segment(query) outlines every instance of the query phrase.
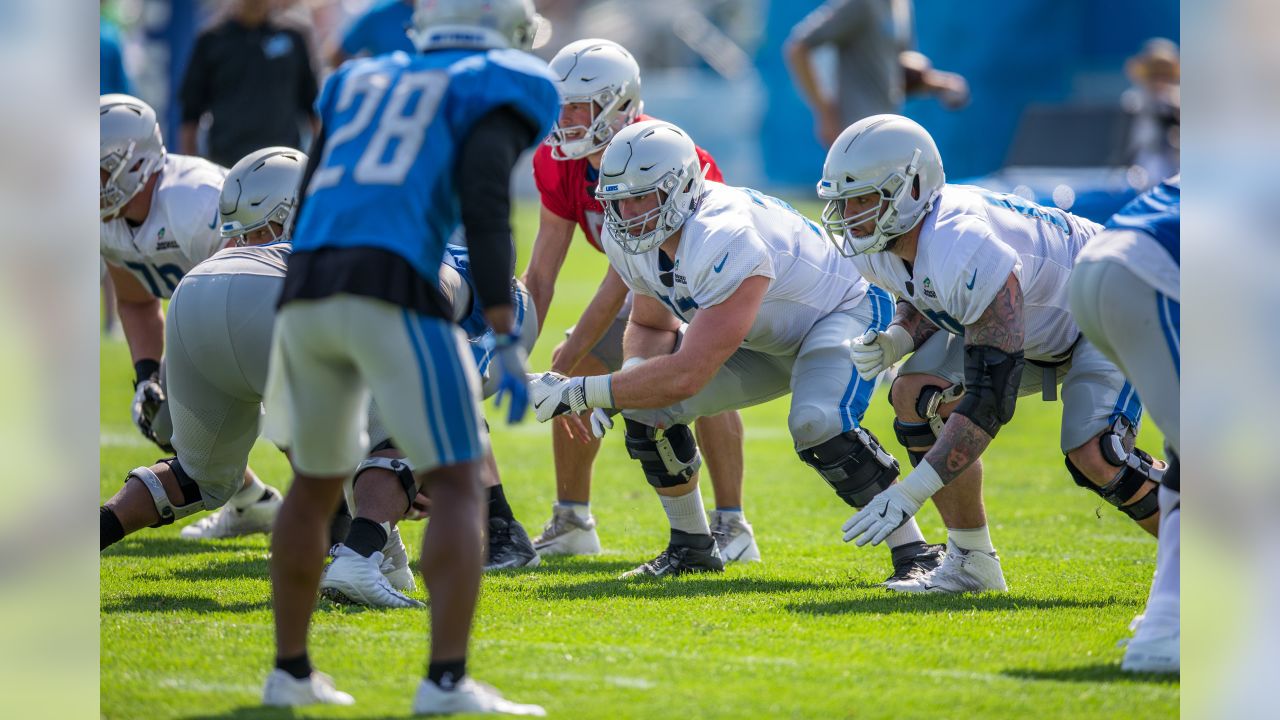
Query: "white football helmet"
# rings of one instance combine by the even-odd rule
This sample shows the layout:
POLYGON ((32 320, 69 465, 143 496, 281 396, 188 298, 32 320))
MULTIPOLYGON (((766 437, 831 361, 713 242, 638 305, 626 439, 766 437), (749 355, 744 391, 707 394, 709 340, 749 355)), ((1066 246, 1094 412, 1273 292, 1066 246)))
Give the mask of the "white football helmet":
POLYGON ((552 157, 558 160, 582 158, 604 148, 618 131, 633 122, 642 111, 639 67, 632 55, 618 43, 601 39, 585 39, 571 43, 560 50, 551 61, 550 68, 556 77, 562 104, 577 103, 592 103, 592 120, 590 126, 563 127, 557 122, 546 142, 552 149, 552 157))
POLYGON ((236 245, 246 244, 246 235, 264 227, 269 230, 274 241, 282 240, 285 235, 278 235, 269 223, 275 222, 288 230, 290 218, 297 203, 299 187, 308 159, 307 155, 296 149, 285 147, 269 147, 254 152, 241 159, 231 169, 224 180, 219 202, 221 222, 221 236, 225 239, 237 238, 236 245))
POLYGON ((407 33, 418 51, 446 48, 512 48, 526 51, 544 45, 551 35, 550 23, 537 13, 531 0, 416 0, 416 9, 412 17, 412 24, 407 33))
POLYGON ((656 120, 647 120, 629 125, 619 132, 603 153, 596 196, 605 206, 605 226, 624 251, 630 254, 642 254, 657 247, 680 228, 693 212, 696 200, 703 193, 705 176, 694 143, 686 133, 672 124, 656 120), (642 196, 651 193, 659 193, 659 203, 653 210, 626 220, 619 212, 618 200, 642 196), (651 223, 655 224, 650 230, 644 230, 651 223))
POLYGON ((138 194, 151 176, 162 168, 166 155, 155 110, 138 98, 122 94, 100 95, 100 169, 107 174, 100 188, 100 210, 102 220, 114 215, 138 194))
POLYGON ((881 252, 892 239, 909 231, 929 212, 945 183, 945 174, 937 147, 929 133, 917 123, 903 116, 883 114, 867 117, 848 127, 839 136, 829 150, 817 188, 818 197, 828 201, 822 215, 822 221, 840 252, 845 256, 881 252), (880 203, 852 217, 844 217, 844 200, 871 192, 879 193, 880 203), (872 234, 860 237, 852 233, 852 228, 877 218, 872 234), (913 198, 913 185, 918 181, 918 195, 913 198))

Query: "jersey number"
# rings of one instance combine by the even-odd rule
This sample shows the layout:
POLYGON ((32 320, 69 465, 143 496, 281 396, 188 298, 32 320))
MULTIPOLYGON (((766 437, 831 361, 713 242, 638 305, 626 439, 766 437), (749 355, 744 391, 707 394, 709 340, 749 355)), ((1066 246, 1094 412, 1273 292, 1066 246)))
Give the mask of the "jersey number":
MULTIPOLYGON (((448 83, 447 72, 436 70, 406 73, 398 79, 380 116, 377 127, 352 169, 352 178, 357 184, 368 185, 380 184, 391 185, 403 182, 423 145, 427 126, 431 123, 448 83), (411 107, 407 106, 416 98, 416 103, 411 107), (384 158, 393 147, 390 157, 384 158)), ((372 122, 391 83, 391 78, 385 73, 366 73, 350 77, 343 87, 335 108, 338 113, 346 112, 359 99, 359 105, 353 117, 346 123, 336 128, 326 141, 322 159, 308 189, 308 194, 338 184, 347 169, 342 164, 332 164, 332 155, 335 148, 360 136, 372 122)))
POLYGON ((740 189, 747 193, 754 203, 761 207, 768 207, 767 201, 786 210, 802 219, 806 224, 817 236, 821 238, 825 237, 817 225, 811 220, 798 211, 788 203, 775 197, 763 194, 756 190, 751 188, 744 187, 740 189))
POLYGON ((1019 214, 1052 224, 1062 230, 1065 235, 1070 236, 1072 232, 1069 224, 1061 214, 1054 210, 1043 207, 1020 196, 1014 194, 998 193, 986 190, 979 191, 988 204, 1013 211, 1019 214))
POLYGON ((124 262, 126 266, 145 281, 152 295, 159 298, 165 296, 159 285, 162 280, 171 294, 182 279, 184 274, 182 269, 178 265, 172 264, 153 266, 135 262, 124 262))

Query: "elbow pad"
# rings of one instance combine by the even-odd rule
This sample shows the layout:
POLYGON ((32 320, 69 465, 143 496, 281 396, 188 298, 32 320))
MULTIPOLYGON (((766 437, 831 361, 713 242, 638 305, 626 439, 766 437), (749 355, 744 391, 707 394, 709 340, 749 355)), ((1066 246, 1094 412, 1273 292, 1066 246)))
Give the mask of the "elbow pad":
POLYGON ((968 418, 994 439, 1001 426, 1009 422, 1014 414, 1024 363, 1023 351, 1011 353, 989 346, 965 346, 965 395, 954 412, 968 418))

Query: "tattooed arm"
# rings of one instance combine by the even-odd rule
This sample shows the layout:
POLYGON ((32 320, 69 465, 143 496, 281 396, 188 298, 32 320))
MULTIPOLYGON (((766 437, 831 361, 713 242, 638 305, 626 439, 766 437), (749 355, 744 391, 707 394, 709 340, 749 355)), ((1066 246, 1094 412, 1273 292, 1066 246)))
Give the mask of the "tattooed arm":
POLYGON ((920 348, 926 340, 939 330, 938 326, 933 323, 917 310, 909 301, 899 299, 896 304, 895 315, 891 324, 903 327, 909 334, 913 342, 913 347, 920 348))
MULTIPOLYGON (((1015 275, 1011 273, 1004 286, 976 322, 965 328, 965 346, 991 346, 1010 353, 1022 351, 1025 332, 1023 313, 1023 299, 1020 287, 1015 275)), ((980 457, 993 438, 967 417, 953 412, 945 424, 940 437, 924 458, 936 472, 944 484, 952 481, 980 457)))

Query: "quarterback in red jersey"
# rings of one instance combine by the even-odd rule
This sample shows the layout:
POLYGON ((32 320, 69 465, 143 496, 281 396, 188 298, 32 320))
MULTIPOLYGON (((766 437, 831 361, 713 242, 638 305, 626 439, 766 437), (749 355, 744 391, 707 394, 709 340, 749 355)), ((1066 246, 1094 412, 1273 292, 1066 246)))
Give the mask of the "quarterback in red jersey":
MULTIPOLYGON (((608 40, 586 39, 566 45, 550 63, 561 90, 561 115, 549 139, 535 152, 532 168, 541 199, 539 228, 524 282, 536 308, 540 329, 552 300, 555 282, 569 249, 576 225, 596 251, 602 251, 603 207, 594 196, 600 159, 613 134, 632 123, 653 118, 642 114, 639 68, 629 51, 608 40)), ((717 501, 709 521, 701 512, 664 504, 674 526, 714 537, 724 562, 760 560, 753 533, 742 512, 743 428, 737 411, 697 420, 694 431, 706 459, 717 501)), ((557 422, 553 428, 553 447, 557 480, 557 498, 551 519, 534 543, 540 554, 595 554, 602 550, 589 504, 592 466, 601 442, 594 438, 575 438, 567 423, 557 422)), ((579 320, 553 354, 551 370, 569 375, 615 372, 622 367, 622 335, 631 309, 627 286, 611 267, 579 320)), ((722 174, 709 153, 697 149, 707 179, 723 182, 722 174)))

